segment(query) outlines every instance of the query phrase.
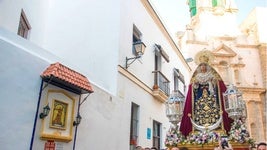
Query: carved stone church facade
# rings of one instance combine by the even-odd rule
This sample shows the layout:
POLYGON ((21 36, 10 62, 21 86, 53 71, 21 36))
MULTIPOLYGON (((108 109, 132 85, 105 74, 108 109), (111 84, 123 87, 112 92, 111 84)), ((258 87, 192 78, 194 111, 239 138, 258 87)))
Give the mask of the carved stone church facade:
MULTIPOLYGON (((235 18, 238 10, 235 4, 234 0, 218 1, 215 4, 213 1, 193 0, 189 0, 188 4, 191 12, 191 22, 188 24, 185 32, 179 32, 178 40, 177 42, 180 48, 186 56, 194 58, 197 53, 202 50, 210 50, 215 58, 211 65, 219 73, 226 85, 233 84, 243 93, 243 99, 245 100, 247 109, 247 127, 252 137, 257 141, 266 141, 266 89, 267 85, 266 70, 266 39, 266 31, 262 30, 262 22, 261 22, 255 18, 261 18, 266 9, 260 8, 255 9, 243 23, 240 27, 237 26, 235 18), (255 15, 254 19, 248 18, 255 15)), ((193 62, 188 63, 194 69, 197 65, 193 62)))

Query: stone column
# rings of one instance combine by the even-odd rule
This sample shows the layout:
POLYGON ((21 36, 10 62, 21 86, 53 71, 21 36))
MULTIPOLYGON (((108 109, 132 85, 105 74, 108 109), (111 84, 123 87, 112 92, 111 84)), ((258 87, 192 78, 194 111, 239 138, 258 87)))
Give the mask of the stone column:
POLYGON ((258 48, 259 48, 259 53, 260 59, 263 78, 264 87, 267 88, 267 72, 266 74, 267 69, 266 71, 267 65, 267 60, 266 56, 267 46, 266 44, 260 44, 258 48))
MULTIPOLYGON (((267 101, 266 103, 267 97, 266 93, 267 87, 267 59, 266 54, 267 48, 267 44, 260 44, 258 48, 259 48, 259 50, 260 62, 262 71, 263 85, 265 89, 265 93, 264 91, 262 95, 261 93, 261 97, 263 101, 262 103, 263 111, 263 119, 264 117, 263 121, 264 133, 265 134, 264 137, 267 138, 267 136, 266 131, 267 133, 266 126, 267 126, 266 121, 267 116, 266 111, 267 111, 266 106, 267 108, 267 101)), ((267 140, 266 138, 265 140, 267 140)))

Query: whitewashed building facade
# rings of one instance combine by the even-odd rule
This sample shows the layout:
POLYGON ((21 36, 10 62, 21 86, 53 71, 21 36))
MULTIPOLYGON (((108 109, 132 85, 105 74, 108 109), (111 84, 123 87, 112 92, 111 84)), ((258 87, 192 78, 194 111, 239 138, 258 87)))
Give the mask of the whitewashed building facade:
POLYGON ((121 150, 130 149, 137 145, 148 147, 156 146, 164 149, 164 138, 170 124, 165 114, 165 102, 174 89, 184 96, 189 79, 191 70, 174 41, 173 41, 148 1, 144 0, 138 1, 134 0, 96 1, 50 1, 36 1, 2 0, 0 4, 0 67, 1 73, 0 78, 1 88, 0 92, 1 100, 0 104, 1 130, 0 142, 1 148, 6 150, 19 149, 23 150, 30 149, 36 150, 53 147, 58 150, 62 149, 67 150, 73 149, 82 150, 92 149, 99 150, 109 149, 114 150, 121 150), (46 80, 44 73, 50 65, 58 62, 66 72, 62 76, 63 83, 54 84, 52 77, 46 80), (68 83, 76 83, 73 78, 68 82, 68 77, 64 78, 69 73, 76 75, 82 75, 89 80, 93 91, 82 92, 86 83, 72 85, 68 83), (137 56, 133 51, 133 43, 140 40, 147 46, 141 58, 129 60, 126 66, 126 58, 133 58, 137 56), (46 105, 50 106, 50 113, 45 117, 39 117, 46 105), (53 122, 60 110, 64 110, 64 117, 60 118, 61 123, 53 122), (74 123, 79 113, 83 117, 79 126, 74 123), (78 91, 74 92, 68 89, 78 86, 78 91))

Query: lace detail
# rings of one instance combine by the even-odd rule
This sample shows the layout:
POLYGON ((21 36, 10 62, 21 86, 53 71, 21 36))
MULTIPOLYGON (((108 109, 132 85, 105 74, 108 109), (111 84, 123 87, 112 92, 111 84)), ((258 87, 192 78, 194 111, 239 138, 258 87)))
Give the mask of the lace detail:
POLYGON ((202 85, 209 83, 209 81, 212 81, 214 77, 211 71, 204 73, 200 73, 196 75, 195 82, 197 82, 202 85))

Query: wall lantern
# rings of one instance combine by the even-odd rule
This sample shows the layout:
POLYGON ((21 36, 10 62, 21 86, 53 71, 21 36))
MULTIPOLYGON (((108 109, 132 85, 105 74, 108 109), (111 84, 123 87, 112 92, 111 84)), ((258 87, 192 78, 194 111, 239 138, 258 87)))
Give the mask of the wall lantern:
POLYGON ((144 53, 146 46, 142 41, 138 41, 133 44, 133 45, 136 56, 137 57, 127 58, 126 56, 126 69, 137 59, 141 57, 144 53), (132 60, 129 64, 128 61, 130 60, 132 60))
POLYGON ((184 105, 184 101, 185 101, 183 96, 179 96, 178 91, 173 91, 169 98, 168 97, 168 101, 166 103, 166 116, 168 117, 169 121, 170 122, 175 126, 179 126, 178 124, 181 120, 183 113, 184 105))
POLYGON ((242 93, 237 90, 236 86, 235 86, 232 84, 230 84, 227 88, 227 89, 223 95, 224 95, 224 97, 225 109, 228 114, 229 117, 235 120, 241 119, 241 117, 245 117, 246 119, 246 114, 242 114, 245 112, 246 112, 245 102, 244 102, 242 97, 242 93))
POLYGON ((49 104, 47 104, 44 108, 43 106, 43 111, 44 112, 40 113, 39 117, 42 119, 44 118, 49 114, 50 110, 49 104))
POLYGON ((78 126, 80 123, 82 119, 82 118, 78 112, 78 116, 77 114, 76 119, 73 123, 73 126, 78 126))

